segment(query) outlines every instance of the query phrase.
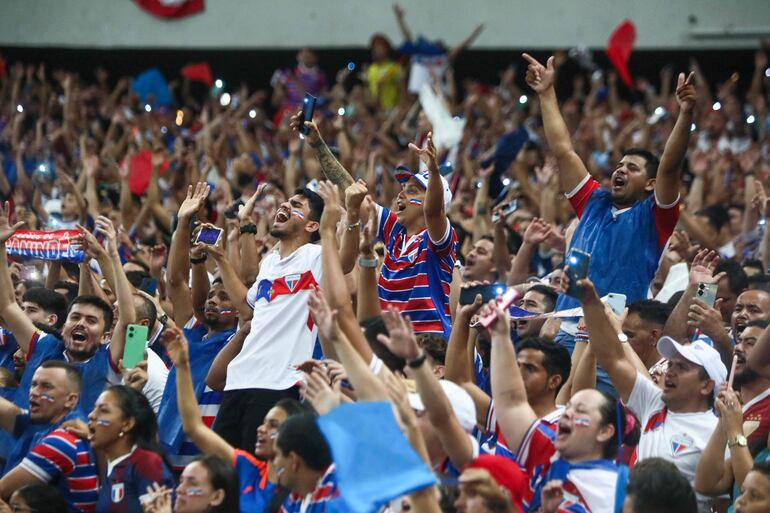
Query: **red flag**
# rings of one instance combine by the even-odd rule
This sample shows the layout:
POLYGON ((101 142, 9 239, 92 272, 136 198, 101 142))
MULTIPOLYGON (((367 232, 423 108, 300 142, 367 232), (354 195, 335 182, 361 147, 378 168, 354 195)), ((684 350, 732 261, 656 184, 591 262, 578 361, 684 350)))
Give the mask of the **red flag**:
POLYGON ((201 12, 204 8, 204 0, 134 0, 135 3, 148 12, 158 17, 165 18, 178 18, 187 16, 201 12))
POLYGON ((628 62, 632 51, 636 36, 636 32, 634 24, 629 20, 624 20, 614 31, 609 38, 606 52, 608 57, 618 73, 622 81, 631 89, 633 83, 628 66, 628 62))
MULTIPOLYGON (((144 150, 133 156, 129 163, 129 187, 132 193, 139 196, 145 193, 148 187, 152 171, 152 152, 148 150, 144 150)), ((164 160, 159 169, 159 175, 163 175, 169 167, 169 162, 164 160)))
POLYGON ((202 62, 198 63, 194 63, 184 66, 181 70, 181 75, 185 78, 191 81, 195 81, 204 83, 209 87, 213 87, 213 76, 211 68, 207 62, 202 62))

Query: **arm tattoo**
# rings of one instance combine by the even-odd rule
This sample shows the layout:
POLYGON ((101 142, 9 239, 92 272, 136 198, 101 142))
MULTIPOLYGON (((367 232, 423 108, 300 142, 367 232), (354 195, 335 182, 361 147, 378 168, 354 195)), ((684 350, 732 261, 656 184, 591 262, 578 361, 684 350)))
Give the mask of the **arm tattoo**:
POLYGON ((354 182, 353 178, 345 169, 335 157, 322 139, 317 143, 311 143, 311 147, 315 150, 325 176, 336 185, 341 187, 346 188, 354 182))

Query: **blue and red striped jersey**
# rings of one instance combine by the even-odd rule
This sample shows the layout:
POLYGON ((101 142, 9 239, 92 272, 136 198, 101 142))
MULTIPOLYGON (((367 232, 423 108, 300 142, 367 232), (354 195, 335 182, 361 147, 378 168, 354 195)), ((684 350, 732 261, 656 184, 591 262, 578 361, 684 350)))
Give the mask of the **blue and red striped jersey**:
POLYGON ((451 317, 449 309, 449 294, 458 240, 455 231, 448 222, 447 232, 440 241, 431 241, 427 229, 410 237, 405 227, 398 222, 396 214, 385 208, 378 206, 378 230, 377 237, 385 243, 386 252, 378 283, 378 293, 382 309, 393 306, 410 317, 416 333, 436 333, 448 340, 451 328, 451 317))
POLYGON ((97 513, 143 513, 139 498, 147 493, 147 487, 155 483, 173 490, 175 489, 175 483, 171 471, 158 453, 135 447, 132 452, 113 461, 108 463, 107 475, 101 485, 97 507, 97 513))
POLYGON ((293 492, 287 497, 279 510, 279 513, 326 513, 331 501, 339 497, 339 493, 334 464, 331 464, 327 469, 314 490, 306 496, 302 496, 293 492))
POLYGON ((29 452, 20 465, 38 479, 55 486, 61 491, 63 496, 72 509, 85 513, 91 513, 95 512, 98 495, 98 477, 94 455, 88 443, 61 429, 57 429, 46 436, 36 445, 29 452))

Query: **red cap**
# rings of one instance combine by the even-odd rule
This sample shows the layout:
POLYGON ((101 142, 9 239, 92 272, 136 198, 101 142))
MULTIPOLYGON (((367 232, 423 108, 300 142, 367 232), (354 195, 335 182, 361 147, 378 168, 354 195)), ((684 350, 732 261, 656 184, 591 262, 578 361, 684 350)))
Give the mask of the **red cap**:
POLYGON ((465 469, 486 469, 497 484, 509 491, 512 504, 517 508, 517 511, 522 511, 522 498, 525 492, 529 487, 527 475, 523 469, 515 462, 505 457, 494 455, 480 455, 465 467, 465 469))

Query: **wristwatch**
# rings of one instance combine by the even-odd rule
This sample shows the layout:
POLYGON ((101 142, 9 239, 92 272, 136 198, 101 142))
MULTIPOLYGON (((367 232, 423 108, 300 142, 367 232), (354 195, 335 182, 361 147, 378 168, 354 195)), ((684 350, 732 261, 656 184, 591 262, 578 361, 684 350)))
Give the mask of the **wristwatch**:
POLYGON ((744 435, 740 434, 733 439, 728 442, 728 447, 731 448, 735 446, 738 446, 747 447, 747 439, 744 435))
POLYGON ((427 353, 423 351, 422 353, 415 358, 406 361, 408 367, 413 368, 411 369, 416 369, 423 365, 427 357, 427 353))
POLYGON ((378 261, 376 257, 371 259, 365 258, 363 256, 359 257, 358 262, 359 267, 366 268, 376 268, 377 266, 378 261))
POLYGON ((617 334, 618 339, 621 343, 625 343, 628 342, 628 337, 624 332, 623 334, 622 332, 617 334))

